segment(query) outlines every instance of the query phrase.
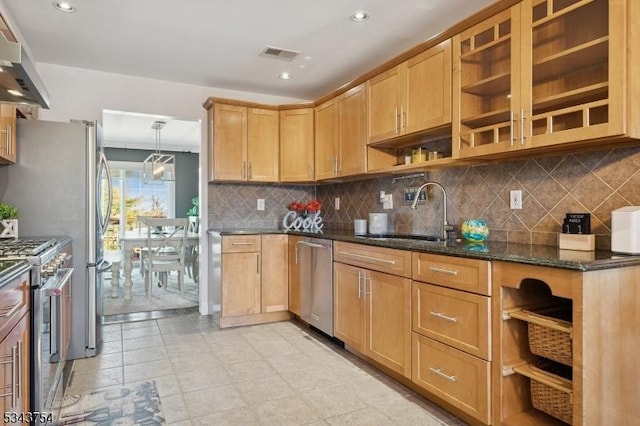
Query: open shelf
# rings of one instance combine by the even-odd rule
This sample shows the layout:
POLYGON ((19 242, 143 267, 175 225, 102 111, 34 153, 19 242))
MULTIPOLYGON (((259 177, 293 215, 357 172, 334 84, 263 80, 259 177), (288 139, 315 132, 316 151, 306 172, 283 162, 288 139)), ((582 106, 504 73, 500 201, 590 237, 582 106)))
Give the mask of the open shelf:
POLYGON ((545 17, 540 19, 534 20, 531 26, 535 29, 548 23, 558 19, 583 7, 593 3, 597 0, 583 0, 575 3, 545 17))
POLYGON ((506 108, 484 113, 464 118, 461 120, 462 124, 466 126, 475 128, 480 127, 484 127, 508 121, 510 117, 510 109, 506 108))
POLYGON ((471 94, 482 96, 490 96, 504 93, 506 96, 510 91, 511 72, 504 72, 478 81, 462 87, 462 91, 471 94))
POLYGON ((577 89, 533 100, 533 114, 539 114, 553 110, 557 110, 577 105, 584 104, 608 98, 608 90, 609 86, 607 82, 587 86, 577 89))
POLYGON ((509 58, 510 54, 510 48, 509 43, 511 40, 511 35, 509 34, 472 50, 461 55, 461 60, 463 63, 478 64, 483 63, 490 59, 509 58), (505 52, 498 58, 496 58, 496 51, 500 48, 504 48, 505 52))
POLYGON ((538 82, 560 77, 569 72, 574 70, 608 62, 609 42, 609 36, 604 36, 544 58, 534 63, 533 68, 533 75, 534 85, 538 82))

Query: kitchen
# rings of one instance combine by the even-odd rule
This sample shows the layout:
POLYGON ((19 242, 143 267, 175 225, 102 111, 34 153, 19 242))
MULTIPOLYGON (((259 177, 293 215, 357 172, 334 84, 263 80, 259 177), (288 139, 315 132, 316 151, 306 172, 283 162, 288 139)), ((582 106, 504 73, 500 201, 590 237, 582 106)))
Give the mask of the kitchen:
MULTIPOLYGON (((555 245, 559 217, 571 211, 592 212, 592 228, 596 234, 598 248, 607 248, 610 232, 610 212, 622 206, 639 204, 637 189, 638 169, 637 150, 632 146, 595 151, 583 151, 555 156, 524 159, 517 161, 438 169, 429 172, 429 179, 443 183, 449 195, 449 218, 458 228, 465 218, 485 217, 491 225, 491 238, 500 241, 555 245), (512 211, 508 203, 510 190, 522 190, 525 209, 512 211)), ((265 228, 278 226, 290 201, 317 198, 323 203, 323 222, 345 230, 351 229, 353 219, 367 218, 369 212, 384 212, 378 193, 382 191, 392 194, 396 209, 389 211, 390 221, 397 233, 413 233, 436 234, 441 226, 441 199, 434 193, 435 200, 422 205, 414 212, 403 203, 404 188, 421 184, 421 179, 393 181, 391 177, 371 179, 316 185, 262 185, 227 183, 206 185, 209 205, 203 207, 203 216, 208 218, 209 228, 228 228, 228 224, 240 228, 265 228), (214 208, 230 197, 249 201, 252 206, 257 198, 266 200, 265 211, 247 208, 240 211, 214 208), (340 199, 341 209, 335 208, 336 198, 340 199)), ((138 83, 140 79, 78 69, 72 70, 77 95, 61 95, 69 70, 55 65, 43 64, 38 70, 53 83, 47 85, 52 96, 67 97, 75 101, 50 111, 49 119, 69 120, 103 108, 92 105, 88 93, 105 100, 105 105, 118 102, 111 88, 120 83, 127 86, 138 83), (105 85, 95 85, 96 78, 105 85)), ((149 96, 174 90, 172 102, 197 116, 204 116, 200 106, 213 93, 182 85, 151 81, 144 87, 149 96), (188 95, 192 95, 192 101, 186 101, 188 95)), ((256 96, 250 101, 268 105, 294 104, 295 100, 256 96)), ((201 295, 201 314, 213 311, 214 305, 205 288, 201 295)), ((214 96, 235 99, 245 96, 229 91, 220 91, 214 96)), ((204 143, 200 169, 208 171, 206 148, 204 143)), ((145 105, 136 106, 136 100, 131 100, 135 110, 150 109, 145 105)), ((203 135, 206 135, 206 122, 203 118, 203 135)))

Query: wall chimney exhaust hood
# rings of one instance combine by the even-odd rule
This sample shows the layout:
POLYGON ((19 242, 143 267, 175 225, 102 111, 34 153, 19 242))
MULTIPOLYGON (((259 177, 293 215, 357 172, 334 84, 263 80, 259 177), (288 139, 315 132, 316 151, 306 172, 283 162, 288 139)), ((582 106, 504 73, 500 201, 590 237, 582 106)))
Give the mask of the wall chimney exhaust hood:
POLYGON ((9 41, 3 33, 0 33, 0 102, 6 102, 38 105, 45 109, 49 109, 49 96, 42 82, 36 72, 35 67, 28 56, 20 43, 9 41))

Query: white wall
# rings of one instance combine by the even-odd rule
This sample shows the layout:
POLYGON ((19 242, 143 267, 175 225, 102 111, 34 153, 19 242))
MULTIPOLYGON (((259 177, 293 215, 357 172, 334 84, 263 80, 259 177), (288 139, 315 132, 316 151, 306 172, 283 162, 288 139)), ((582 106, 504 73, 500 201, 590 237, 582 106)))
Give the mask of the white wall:
MULTIPOLYGON (((200 176, 200 213, 202 218, 208 218, 207 204, 207 163, 208 153, 206 140, 207 130, 206 112, 202 106, 206 99, 212 96, 270 104, 283 104, 305 102, 303 100, 171 82, 42 63, 37 63, 35 67, 50 95, 51 105, 49 110, 40 109, 39 119, 53 121, 68 121, 72 119, 97 120, 101 122, 103 109, 173 116, 182 119, 201 120, 200 176)), ((202 227, 200 274, 200 313, 205 314, 213 313, 213 301, 212 292, 207 279, 208 273, 207 261, 208 255, 206 223, 202 227)))

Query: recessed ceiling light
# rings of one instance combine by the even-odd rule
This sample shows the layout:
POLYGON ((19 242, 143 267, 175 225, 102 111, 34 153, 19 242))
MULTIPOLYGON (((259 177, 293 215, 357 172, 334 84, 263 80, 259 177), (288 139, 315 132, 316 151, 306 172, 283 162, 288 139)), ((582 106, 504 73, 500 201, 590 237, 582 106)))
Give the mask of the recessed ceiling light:
POLYGON ((280 79, 286 80, 291 79, 291 75, 287 72, 282 72, 279 76, 280 79))
POLYGON ((6 91, 15 96, 21 97, 25 95, 21 92, 17 90, 10 89, 6 91))
POLYGON ((60 1, 62 2, 54 2, 54 7, 60 11, 69 13, 75 11, 75 9, 70 3, 65 1, 60 1))
POLYGON ((350 19, 354 22, 361 22, 365 21, 369 19, 369 15, 367 12, 361 11, 357 11, 350 16, 350 19))

